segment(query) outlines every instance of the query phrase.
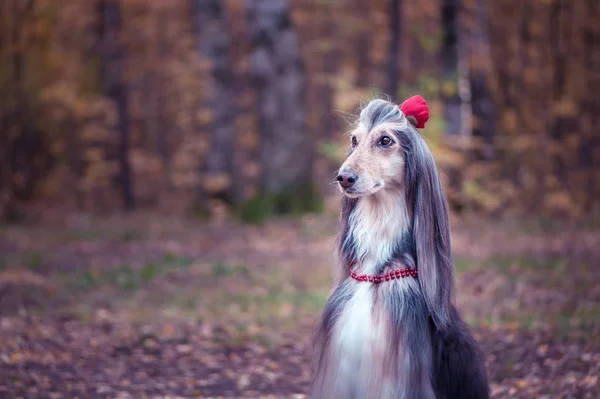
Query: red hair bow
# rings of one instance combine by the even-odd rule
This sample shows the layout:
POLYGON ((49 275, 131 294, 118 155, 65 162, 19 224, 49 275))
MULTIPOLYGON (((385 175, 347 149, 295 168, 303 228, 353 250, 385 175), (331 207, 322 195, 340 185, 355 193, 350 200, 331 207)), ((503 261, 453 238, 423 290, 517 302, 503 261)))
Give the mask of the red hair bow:
POLYGON ((429 118, 429 112, 427 104, 424 98, 420 95, 416 95, 409 98, 402 103, 399 108, 407 117, 412 117, 416 122, 416 128, 424 128, 426 123, 429 118))

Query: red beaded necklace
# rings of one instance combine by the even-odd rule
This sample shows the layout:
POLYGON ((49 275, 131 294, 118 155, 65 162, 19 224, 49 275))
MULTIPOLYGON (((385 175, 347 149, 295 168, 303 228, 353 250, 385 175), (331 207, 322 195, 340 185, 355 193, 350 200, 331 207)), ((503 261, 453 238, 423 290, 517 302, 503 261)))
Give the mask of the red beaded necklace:
POLYGON ((356 280, 361 282, 365 282, 380 283, 380 282, 409 277, 417 278, 418 272, 416 268, 412 268, 408 267, 408 268, 392 271, 384 274, 378 275, 357 274, 350 268, 349 272, 350 276, 356 280))

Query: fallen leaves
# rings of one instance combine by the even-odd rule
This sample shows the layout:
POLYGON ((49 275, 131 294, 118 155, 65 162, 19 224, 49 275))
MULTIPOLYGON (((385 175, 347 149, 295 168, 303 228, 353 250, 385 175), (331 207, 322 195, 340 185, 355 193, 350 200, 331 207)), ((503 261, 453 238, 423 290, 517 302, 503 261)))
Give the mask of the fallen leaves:
MULTIPOLYGON (((89 269, 96 281, 112 269, 126 263, 141 283, 129 290, 116 290, 108 284, 87 285, 80 291, 73 291, 71 299, 60 311, 42 316, 29 310, 0 318, 0 397, 55 398, 206 398, 211 397, 304 398, 310 381, 310 336, 328 290, 335 221, 325 216, 272 222, 262 226, 229 226, 185 228, 176 221, 150 228, 127 224, 128 231, 150 231, 134 239, 124 239, 123 228, 57 243, 55 232, 32 241, 30 231, 10 240, 20 245, 3 245, 14 252, 23 251, 25 260, 32 247, 43 259, 45 273, 0 274, 12 285, 45 286, 50 281, 61 289, 58 273, 79 273, 89 269), (142 278, 146 269, 152 271, 151 278, 142 278), (143 266, 149 262, 158 266, 151 269, 143 266), (180 267, 179 261, 194 260, 180 267)), ((598 301, 596 258, 589 258, 580 269, 569 263, 543 258, 539 254, 562 252, 563 239, 501 235, 493 228, 488 236, 462 227, 453 236, 457 254, 478 260, 460 267, 457 302, 461 311, 480 320, 474 332, 486 355, 493 398, 600 398, 600 343, 595 332, 599 331, 593 305, 598 301), (492 268, 485 262, 499 252, 511 256, 492 268), (545 312, 563 308, 549 317, 545 312), (515 257, 523 251, 529 257, 515 257), (533 322, 519 316, 536 318, 533 322)), ((589 253, 599 240, 586 232, 578 242, 584 249, 571 248, 576 255, 589 253)), ((47 296, 46 301, 58 308, 47 296)))

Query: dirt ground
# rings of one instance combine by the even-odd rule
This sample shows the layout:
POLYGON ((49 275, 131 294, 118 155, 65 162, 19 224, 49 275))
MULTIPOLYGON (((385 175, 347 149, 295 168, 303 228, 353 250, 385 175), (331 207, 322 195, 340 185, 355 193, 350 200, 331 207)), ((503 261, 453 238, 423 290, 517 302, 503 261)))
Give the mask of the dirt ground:
MULTIPOLYGON (((75 215, 0 228, 0 398, 178 398, 233 397, 304 398, 310 377, 310 335, 329 291, 336 217, 330 213, 271 221, 257 227, 235 223, 207 223, 164 216, 138 214, 125 217, 99 218, 75 215)), ((454 220, 453 241, 457 272, 457 305, 485 351, 493 398, 599 398, 600 390, 600 229, 561 226, 543 230, 517 223, 454 220)))

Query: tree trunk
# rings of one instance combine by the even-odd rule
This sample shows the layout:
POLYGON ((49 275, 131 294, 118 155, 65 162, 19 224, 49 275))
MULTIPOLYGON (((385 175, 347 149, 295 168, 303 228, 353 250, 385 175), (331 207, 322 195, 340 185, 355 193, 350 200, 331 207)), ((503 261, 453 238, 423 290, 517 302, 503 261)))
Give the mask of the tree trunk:
POLYGON ((370 57, 370 50, 369 52, 371 38, 369 21, 369 15, 370 5, 363 0, 355 0, 355 4, 354 7, 362 21, 358 30, 357 28, 355 43, 357 66, 356 85, 359 87, 367 87, 370 82, 370 70, 371 66, 370 57))
POLYGON ((121 20, 121 8, 118 0, 100 0, 99 4, 100 28, 100 41, 102 49, 101 81, 101 90, 104 95, 113 101, 116 107, 117 118, 116 129, 119 136, 118 154, 119 172, 119 182, 121 187, 123 204, 126 210, 132 210, 135 206, 135 202, 132 184, 131 168, 129 160, 130 138, 128 119, 128 112, 127 89, 124 77, 124 53, 123 46, 120 40, 121 20))
MULTIPOLYGON (((6 48, 13 48, 10 65, 8 70, 11 78, 4 89, 3 99, 7 105, 5 109, 0 109, 0 220, 12 220, 14 211, 13 174, 13 163, 11 155, 14 151, 14 136, 18 137, 18 133, 11 132, 16 125, 19 91, 21 84, 19 80, 21 70, 19 63, 21 59, 20 32, 18 24, 19 17, 18 2, 15 0, 11 5, 3 4, 1 11, 7 15, 0 15, 5 21, 12 21, 12 24, 0 28, 2 35, 0 43, 0 49, 4 52, 6 48)), ((11 55, 8 51, 7 57, 11 55)))
POLYGON ((334 23, 332 4, 324 4, 325 14, 320 22, 321 38, 326 43, 322 70, 324 74, 324 80, 319 84, 318 93, 318 99, 321 101, 320 106, 319 128, 321 132, 319 139, 323 139, 330 140, 336 130, 337 125, 335 117, 332 113, 334 105, 335 84, 334 83, 338 69, 339 57, 337 45, 335 42, 335 31, 336 27, 334 23))
POLYGON ((443 38, 441 51, 443 72, 442 99, 444 106, 444 114, 446 125, 446 131, 449 136, 460 136, 463 130, 462 122, 461 101, 459 89, 459 0, 442 0, 442 18, 443 38))
POLYGON ((252 47, 250 59, 250 73, 256 89, 260 136, 260 158, 262 169, 261 190, 263 194, 276 194, 293 193, 311 186, 312 168, 312 149, 306 126, 305 91, 306 82, 304 69, 300 57, 298 40, 291 21, 288 0, 246 0, 247 11, 252 47))
POLYGON ((489 85, 490 65, 490 59, 491 55, 489 38, 487 13, 484 0, 477 0, 472 11, 474 19, 473 29, 470 32, 469 38, 470 56, 469 78, 471 94, 471 104, 473 116, 473 135, 479 137, 481 141, 481 146, 478 154, 482 159, 491 160, 494 154, 494 138, 496 118, 494 103, 491 94, 489 85))
POLYGON ((597 172, 600 168, 600 140, 597 125, 598 115, 600 115, 600 102, 595 94, 600 92, 600 26, 597 22, 600 18, 600 6, 596 0, 588 0, 575 5, 580 8, 582 16, 586 23, 580 25, 580 40, 582 40, 582 51, 580 55, 586 81, 585 88, 580 94, 582 98, 580 122, 584 135, 581 145, 582 149, 585 153, 584 161, 587 172, 587 180, 585 188, 587 194, 585 206, 588 211, 600 205, 600 195, 598 174, 597 172))
POLYGON ((401 0, 389 0, 389 18, 390 40, 388 59, 388 81, 386 90, 388 95, 390 95, 395 100, 398 95, 398 87, 401 74, 399 65, 400 42, 402 18, 402 7, 401 0))
POLYGON ((221 199, 233 204, 237 197, 234 193, 235 186, 234 179, 235 108, 230 53, 231 40, 227 29, 228 23, 225 11, 225 6, 223 0, 192 0, 195 30, 199 36, 199 50, 200 54, 210 60, 212 65, 211 79, 209 83, 210 105, 214 115, 211 137, 211 148, 207 155, 202 182, 204 196, 221 199))
MULTIPOLYGON (((552 4, 550 10, 550 26, 556 29, 550 29, 550 42, 554 45, 554 49, 552 59, 553 72, 552 83, 552 99, 554 104, 558 104, 570 97, 567 91, 568 85, 568 67, 567 54, 569 43, 569 32, 565 33, 565 22, 572 20, 571 15, 571 8, 559 0, 552 4)), ((564 139, 564 135, 569 132, 578 130, 576 126, 577 122, 575 114, 567 115, 562 114, 553 116, 550 131, 550 137, 559 147, 564 139)), ((557 154, 552 156, 553 162, 553 173, 563 181, 567 180, 566 177, 567 170, 563 154, 557 154)))
POLYGON ((27 110, 29 103, 27 99, 24 74, 26 62, 24 36, 26 18, 34 12, 35 0, 21 1, 14 0, 9 4, 4 4, 2 11, 5 15, 5 20, 10 22, 7 27, 0 28, 2 34, 0 44, 6 44, 9 49, 7 59, 10 60, 10 65, 6 70, 9 76, 3 92, 3 96, 8 104, 4 110, 0 110, 0 219, 11 221, 17 219, 16 202, 21 187, 21 192, 28 181, 27 177, 31 172, 30 163, 24 155, 36 155, 32 149, 23 146, 31 136, 30 128, 27 124, 27 110), (21 182, 17 184, 14 178, 16 171, 21 173, 21 182))
MULTIPOLYGON (((160 156, 163 164, 163 176, 166 188, 170 187, 171 163, 171 149, 169 145, 168 135, 171 130, 170 125, 165 107, 167 101, 165 93, 168 83, 165 77, 165 69, 161 66, 156 69, 155 95, 156 97, 156 114, 154 117, 157 126, 156 147, 157 152, 160 156)), ((168 41, 166 37, 166 33, 168 26, 169 16, 162 13, 157 16, 157 35, 156 39, 158 50, 158 60, 164 62, 169 55, 168 46, 168 41)))

